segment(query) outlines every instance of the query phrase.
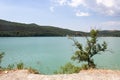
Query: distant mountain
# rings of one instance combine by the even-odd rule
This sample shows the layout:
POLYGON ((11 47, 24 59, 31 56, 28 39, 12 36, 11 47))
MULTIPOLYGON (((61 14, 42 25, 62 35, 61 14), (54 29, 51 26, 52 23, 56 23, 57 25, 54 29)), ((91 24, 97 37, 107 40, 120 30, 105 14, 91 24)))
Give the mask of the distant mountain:
POLYGON ((103 36, 104 38, 104 36, 113 37, 120 37, 120 30, 102 30, 104 31, 99 31, 99 36, 103 36))
POLYGON ((16 36, 14 37, 19 36, 19 37, 26 36, 62 36, 71 35, 72 36, 73 35, 82 36, 82 34, 86 34, 84 32, 76 31, 74 31, 66 29, 59 28, 51 26, 40 26, 36 24, 32 23, 33 24, 29 24, 19 23, 13 22, 2 20, 0 20, 0 36, 4 36, 2 37, 6 36, 9 37, 10 36, 14 36, 12 37, 16 36))
MULTIPOLYGON (((59 28, 51 26, 41 26, 33 23, 29 24, 21 23, 13 22, 2 20, 0 20, 0 37, 23 37, 38 36, 64 36, 68 35, 73 36, 86 36, 84 35, 88 36, 90 34, 86 32, 77 31, 74 31, 72 30, 59 28)), ((111 36, 120 37, 120 31, 115 31, 105 30, 103 31, 99 31, 99 36, 111 36)))

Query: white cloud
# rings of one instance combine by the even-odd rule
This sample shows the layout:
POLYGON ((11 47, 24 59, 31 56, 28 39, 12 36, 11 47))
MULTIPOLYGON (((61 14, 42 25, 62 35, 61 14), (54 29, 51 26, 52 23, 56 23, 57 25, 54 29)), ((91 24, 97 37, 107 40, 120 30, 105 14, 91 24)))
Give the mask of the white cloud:
POLYGON ((78 11, 76 12, 76 16, 90 16, 90 14, 86 12, 87 13, 78 11))
POLYGON ((52 12, 54 12, 54 7, 52 5, 50 8, 51 13, 52 12))
POLYGON ((120 7, 117 6, 120 6, 120 4, 117 3, 120 3, 120 0, 119 1, 117 0, 96 0, 96 8, 94 8, 94 12, 95 10, 96 12, 104 14, 110 16, 119 16, 120 14, 119 15, 120 9, 120 7))
POLYGON ((94 4, 95 5, 91 4, 90 3, 90 2, 87 4, 89 8, 90 9, 95 12, 99 14, 101 14, 109 16, 120 16, 120 0, 96 0, 93 2, 94 4))
POLYGON ((70 0, 72 1, 67 4, 72 7, 77 7, 81 5, 85 5, 84 6, 86 5, 84 1, 86 0, 70 0))
POLYGON ((80 10, 82 9, 83 10, 88 10, 92 12, 96 12, 97 14, 101 14, 109 16, 120 16, 120 0, 54 0, 55 4, 57 4, 61 6, 61 5, 64 6, 69 6, 73 8, 73 10, 77 10, 75 9, 80 10))
POLYGON ((107 7, 113 7, 115 3, 115 0, 96 0, 96 1, 98 5, 101 4, 107 7))
POLYGON ((68 1, 66 0, 59 0, 57 1, 61 4, 59 5, 66 5, 64 4, 68 1))
POLYGON ((62 6, 63 5, 67 5, 65 4, 69 1, 67 0, 53 0, 53 2, 58 4, 62 6))
POLYGON ((112 10, 107 10, 106 13, 107 14, 111 16, 116 13, 112 10))

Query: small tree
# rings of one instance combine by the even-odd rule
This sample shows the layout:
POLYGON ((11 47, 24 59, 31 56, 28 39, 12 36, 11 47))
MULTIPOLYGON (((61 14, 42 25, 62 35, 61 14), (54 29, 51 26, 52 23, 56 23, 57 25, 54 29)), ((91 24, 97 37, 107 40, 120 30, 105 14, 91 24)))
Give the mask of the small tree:
POLYGON ((74 39, 71 40, 73 40, 75 45, 79 50, 77 50, 73 56, 70 58, 73 60, 78 60, 79 64, 81 62, 87 62, 88 69, 89 68, 96 68, 96 66, 94 62, 93 57, 94 56, 97 54, 101 54, 101 52, 103 52, 107 49, 107 45, 106 42, 104 42, 101 44, 100 44, 97 42, 98 40, 97 41, 98 31, 93 29, 93 30, 90 31, 90 38, 89 40, 86 36, 87 43, 86 41, 87 44, 86 47, 83 47, 81 43, 80 43, 74 39))

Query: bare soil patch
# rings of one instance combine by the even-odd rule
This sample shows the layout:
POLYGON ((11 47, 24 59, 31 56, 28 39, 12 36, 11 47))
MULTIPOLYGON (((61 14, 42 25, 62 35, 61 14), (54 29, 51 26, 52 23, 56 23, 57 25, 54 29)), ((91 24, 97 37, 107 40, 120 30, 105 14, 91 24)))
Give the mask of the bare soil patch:
POLYGON ((0 80, 120 80, 120 71, 112 70, 101 70, 97 69, 99 70, 95 69, 97 70, 83 70, 79 72, 81 73, 68 74, 64 74, 50 75, 34 74, 29 73, 28 70, 19 70, 5 71, 1 73, 0 74, 0 80))

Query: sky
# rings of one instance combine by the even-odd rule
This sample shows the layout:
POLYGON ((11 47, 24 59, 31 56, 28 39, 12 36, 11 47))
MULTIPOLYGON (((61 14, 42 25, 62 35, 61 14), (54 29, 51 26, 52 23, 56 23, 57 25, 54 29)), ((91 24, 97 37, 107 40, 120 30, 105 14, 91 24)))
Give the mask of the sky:
POLYGON ((91 30, 89 29, 107 30, 120 30, 120 0, 0 0, 0 19, 2 19, 15 22, 28 23, 35 23, 39 25, 46 25, 58 27, 68 29, 79 31, 85 31, 87 32, 91 30))

